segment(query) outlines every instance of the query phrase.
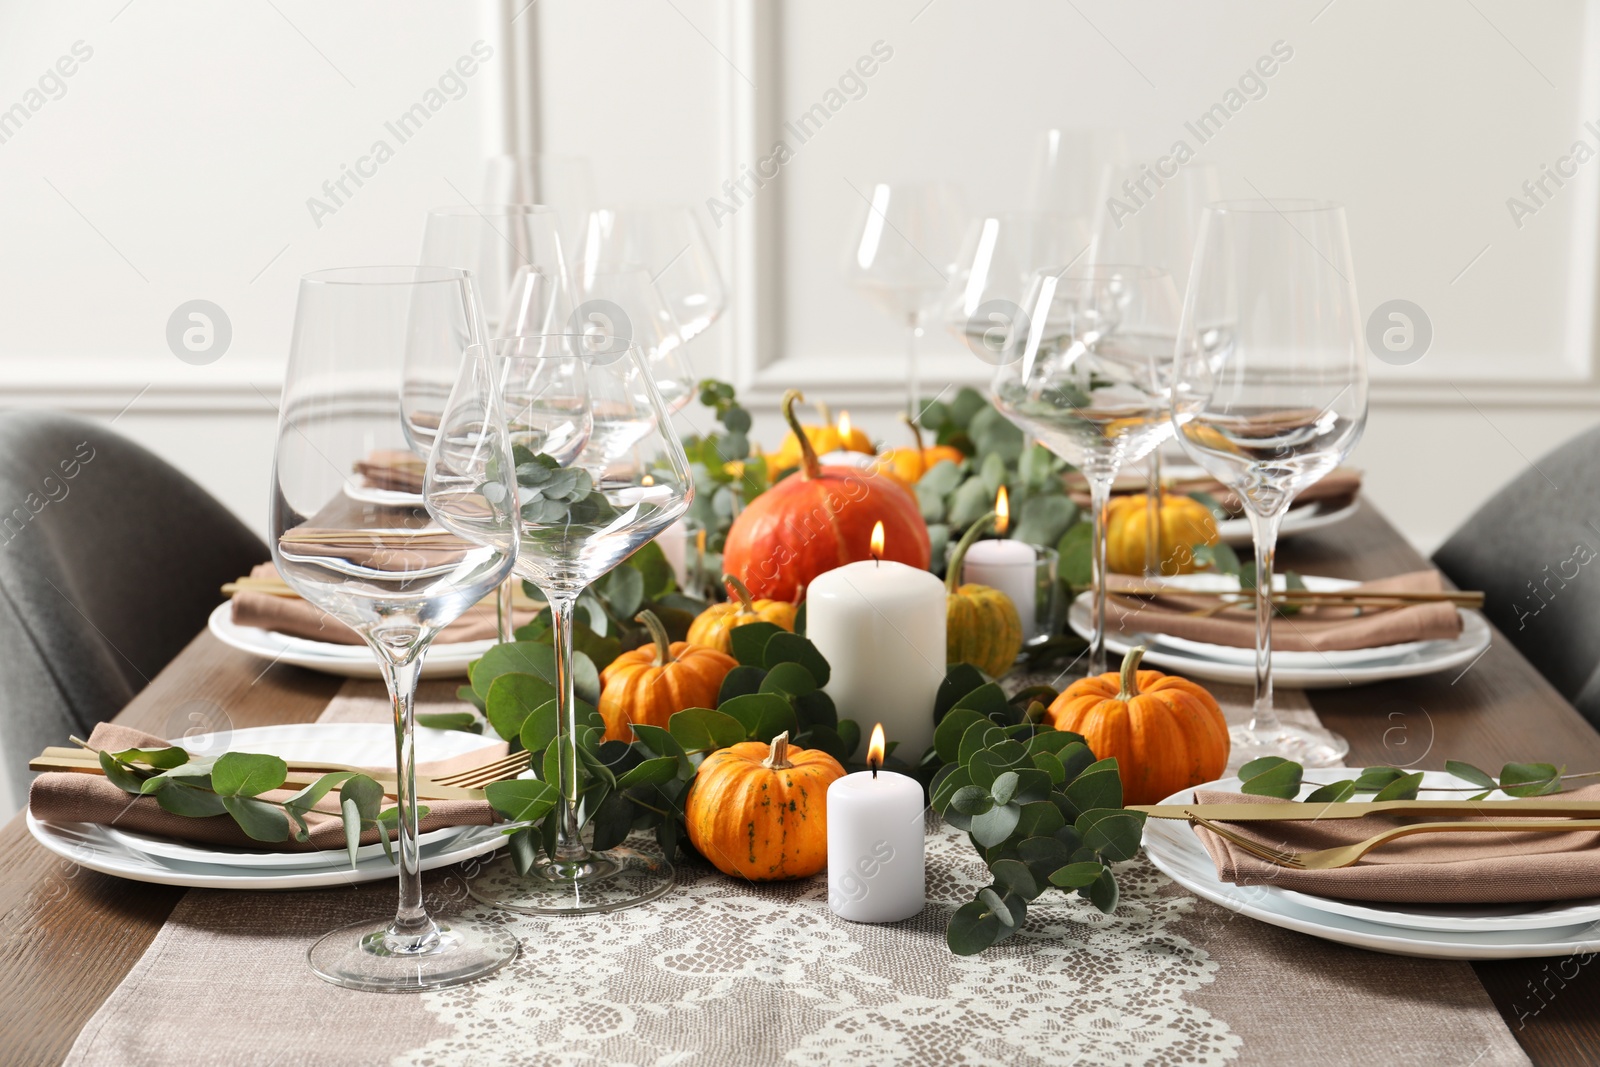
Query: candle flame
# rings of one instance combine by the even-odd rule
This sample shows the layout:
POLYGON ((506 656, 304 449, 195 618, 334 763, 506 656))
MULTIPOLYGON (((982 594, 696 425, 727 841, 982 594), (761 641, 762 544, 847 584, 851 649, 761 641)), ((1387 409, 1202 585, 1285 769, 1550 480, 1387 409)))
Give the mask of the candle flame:
POLYGON ((880 520, 875 523, 870 540, 870 551, 874 559, 879 559, 883 555, 885 543, 884 523, 880 520))
POLYGON ((876 723, 869 742, 867 761, 875 776, 877 769, 883 765, 886 745, 884 731, 881 723, 876 723))
POLYGON ((641 480, 641 485, 646 486, 651 486, 655 484, 653 476, 649 474, 645 474, 641 480))
POLYGON ((848 411, 841 411, 837 426, 839 435, 842 440, 841 447, 848 448, 849 444, 849 439, 852 432, 852 425, 848 411))
POLYGON ((996 497, 995 510, 996 514, 995 529, 997 533, 1003 536, 1009 528, 1009 498, 1007 489, 1003 484, 999 489, 996 497))

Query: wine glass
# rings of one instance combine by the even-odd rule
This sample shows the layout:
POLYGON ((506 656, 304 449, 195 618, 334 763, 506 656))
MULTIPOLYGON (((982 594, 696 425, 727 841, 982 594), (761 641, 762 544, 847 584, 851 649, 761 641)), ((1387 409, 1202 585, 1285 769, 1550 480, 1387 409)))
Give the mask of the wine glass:
POLYGON ((656 898, 672 884, 674 870, 665 859, 624 847, 593 851, 583 842, 582 826, 594 814, 596 798, 578 775, 599 735, 590 710, 580 719, 573 682, 573 610, 579 594, 686 512, 694 492, 687 461, 639 345, 627 339, 590 334, 516 337, 492 341, 490 347, 504 395, 505 419, 515 440, 528 432, 566 438, 575 419, 590 421, 586 447, 567 462, 548 454, 518 455, 523 466, 540 468, 530 478, 518 467, 523 525, 515 573, 539 587, 552 609, 557 672, 557 773, 560 801, 548 818, 558 820, 554 855, 541 853, 524 877, 510 857, 501 857, 468 886, 473 896, 490 904, 538 914, 579 914, 617 910, 656 898))
MULTIPOLYGON (((1172 176, 1164 176, 1150 164, 1105 164, 1101 186, 1105 194, 1097 207, 1092 257, 1095 262, 1138 263, 1159 267, 1172 275, 1178 293, 1185 292, 1202 212, 1206 204, 1221 199, 1221 180, 1215 164, 1199 161, 1180 166, 1172 176)), ((1161 447, 1151 450, 1148 461, 1145 574, 1152 579, 1161 577, 1160 510, 1163 490, 1161 447)))
POLYGON ((1105 512, 1114 480, 1123 463, 1141 459, 1172 433, 1168 412, 1170 358, 1181 305, 1169 274, 1153 267, 1095 264, 1042 270, 1035 275, 1022 307, 1028 318, 1016 356, 997 367, 992 388, 996 408, 1055 454, 1083 471, 1091 489, 1093 530, 1093 625, 1088 671, 1091 676, 1105 672, 1106 556, 1105 512))
POLYGON ((1021 309, 1034 273, 1051 264, 1084 262, 1091 245, 1086 226, 1050 212, 1024 211, 999 214, 976 219, 970 224, 962 254, 941 299, 941 316, 946 327, 978 357, 995 366, 1011 357, 1021 339, 1014 335, 1014 328, 1027 320, 1021 309))
POLYGON ((1029 209, 1050 212, 1089 226, 1098 215, 1111 190, 1107 181, 1111 168, 1127 165, 1130 158, 1126 135, 1116 129, 1050 129, 1039 132, 1034 139, 1028 175, 1026 205, 1029 209))
POLYGON ((712 248, 691 207, 662 206, 596 210, 590 215, 578 256, 587 262, 637 265, 647 271, 676 324, 684 344, 695 338, 714 322, 726 308, 726 291, 712 248))
POLYGON ((1272 690, 1272 576, 1279 525, 1295 494, 1328 473, 1345 458, 1361 436, 1367 413, 1367 382, 1358 305, 1343 206, 1310 200, 1252 200, 1212 203, 1204 212, 1176 347, 1172 419, 1179 442, 1191 458, 1239 496, 1249 518, 1255 541, 1256 630, 1255 697, 1251 720, 1231 732, 1236 759, 1278 754, 1313 767, 1338 762, 1348 750, 1348 741, 1324 729, 1283 724, 1274 713, 1272 690))
POLYGON ((928 317, 955 271, 961 253, 965 218, 958 191, 944 183, 877 184, 856 214, 845 266, 846 277, 852 286, 907 328, 908 417, 915 422, 918 417, 918 343, 928 317))
POLYGON ((581 239, 588 217, 596 202, 594 180, 589 160, 582 157, 536 153, 501 154, 487 160, 481 202, 488 204, 534 204, 553 209, 558 213, 560 235, 565 247, 574 248, 581 239))
POLYGON ((649 370, 670 412, 681 410, 697 393, 697 380, 687 360, 681 328, 646 268, 634 263, 585 260, 576 265, 574 288, 579 302, 568 324, 568 333, 597 335, 603 347, 619 336, 639 342, 649 370))
MULTIPOLYGON (((464 358, 482 330, 467 271, 407 266, 336 269, 305 275, 301 282, 276 444, 269 525, 272 559, 280 575, 297 594, 354 629, 373 651, 394 705, 398 791, 399 908, 393 920, 366 921, 331 932, 309 949, 310 965, 321 978, 351 988, 392 992, 415 991, 468 981, 498 969, 517 954, 517 940, 495 925, 430 918, 422 899, 415 778, 414 696, 424 656, 438 632, 502 583, 514 563, 517 516, 513 510, 493 505, 482 487, 502 477, 502 492, 511 492, 510 454, 487 366, 464 358), (448 453, 449 468, 469 484, 441 504, 472 530, 470 541, 436 523, 422 502, 434 475, 406 430, 401 401, 405 349, 416 342, 445 346, 456 363, 455 404, 465 407, 470 393, 479 413, 470 454, 448 453), (393 494, 356 472, 371 468, 375 453, 425 467, 421 494, 393 494)), ((435 438, 452 440, 458 431, 442 419, 435 438)))

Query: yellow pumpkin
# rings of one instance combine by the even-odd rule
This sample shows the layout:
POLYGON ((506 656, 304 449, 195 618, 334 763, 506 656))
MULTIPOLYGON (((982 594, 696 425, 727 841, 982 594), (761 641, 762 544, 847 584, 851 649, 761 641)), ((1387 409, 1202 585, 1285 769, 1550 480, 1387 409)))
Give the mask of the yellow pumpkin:
MULTIPOLYGON (((851 451, 872 455, 877 451, 868 436, 861 430, 852 426, 847 412, 842 412, 837 426, 828 421, 826 408, 822 408, 824 425, 802 425, 801 429, 817 455, 825 455, 832 452, 851 451)), ((783 471, 798 467, 802 460, 802 451, 798 437, 792 429, 781 442, 777 451, 765 456, 769 477, 783 471)))
MULTIPOLYGON (((1161 498, 1159 517, 1159 554, 1161 573, 1169 576, 1194 572, 1199 567, 1192 550, 1194 546, 1215 544, 1220 539, 1215 519, 1209 508, 1188 496, 1164 493, 1161 498)), ((1149 524, 1147 495, 1134 494, 1112 497, 1106 512, 1107 564, 1110 571, 1125 574, 1144 574, 1149 524)))
POLYGON ((796 604, 775 600, 753 600, 747 586, 736 576, 725 574, 722 578, 724 584, 732 589, 735 599, 725 603, 712 605, 695 618, 688 630, 687 637, 690 644, 716 649, 725 653, 730 651, 732 629, 754 622, 768 622, 793 632, 797 610, 796 604))
POLYGON ((694 847, 723 873, 755 881, 808 877, 822 870, 827 862, 826 794, 829 784, 845 775, 845 769, 827 752, 790 747, 786 732, 769 743, 742 742, 709 754, 696 773, 685 802, 686 831, 694 847))
POLYGON ((962 566, 971 545, 997 516, 991 511, 969 527, 950 556, 945 583, 947 592, 947 664, 966 663, 997 679, 1010 669, 1023 645, 1023 629, 1019 613, 1010 598, 1000 590, 974 583, 960 584, 962 566))
POLYGON ((936 445, 925 447, 920 427, 906 415, 902 414, 901 418, 911 430, 916 447, 895 448, 879 456, 875 470, 886 471, 908 484, 914 484, 929 470, 939 462, 946 460, 959 464, 967 458, 960 450, 948 445, 936 445))
POLYGON ((1219 778, 1226 766, 1230 747, 1228 728, 1217 701, 1202 686, 1181 677, 1137 669, 1146 649, 1142 645, 1128 651, 1119 671, 1077 680, 1050 704, 1049 715, 1054 728, 1079 733, 1097 758, 1116 758, 1126 804, 1154 804, 1184 789, 1219 778))
POLYGON ((621 654, 601 673, 602 688, 598 708, 606 727, 605 740, 633 741, 632 722, 666 728, 673 713, 692 707, 715 708, 724 678, 738 663, 724 652, 683 642, 670 642, 663 623, 648 609, 636 617, 651 632, 652 642, 621 654))

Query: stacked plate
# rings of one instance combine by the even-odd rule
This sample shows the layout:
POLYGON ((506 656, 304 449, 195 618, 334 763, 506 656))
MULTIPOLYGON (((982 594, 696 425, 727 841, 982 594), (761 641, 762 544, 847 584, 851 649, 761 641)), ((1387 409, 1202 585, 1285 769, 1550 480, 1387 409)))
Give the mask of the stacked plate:
MULTIPOLYGON (((1191 827, 1183 820, 1149 819, 1144 832, 1144 850, 1153 864, 1188 890, 1216 904, 1264 922, 1345 944, 1395 954, 1430 958, 1497 959, 1563 955, 1600 950, 1600 897, 1543 903, 1486 905, 1426 905, 1336 900, 1270 886, 1238 886, 1219 880, 1212 860, 1191 827)), ((1470 786, 1446 772, 1427 772, 1424 786, 1470 786)), ((1199 788, 1237 792, 1241 782, 1235 776, 1199 788)), ((1194 790, 1185 790, 1161 802, 1165 804, 1192 804, 1194 790)), ((1339 770, 1340 777, 1358 775, 1359 770, 1339 770)), ((1507 799, 1497 792, 1490 799, 1507 799)))
MULTIPOLYGON (((380 674, 374 654, 365 644, 350 645, 317 641, 235 624, 232 619, 231 602, 223 602, 210 614, 208 625, 211 633, 229 646, 273 662, 280 662, 347 677, 378 678, 380 674)), ((422 677, 465 677, 469 663, 479 658, 496 643, 495 638, 470 642, 434 642, 423 661, 422 677)))
MULTIPOLYGON (((343 885, 397 877, 397 867, 385 855, 380 843, 362 847, 353 867, 346 851, 268 852, 182 842, 96 824, 40 821, 29 811, 27 827, 44 847, 74 863, 100 872, 139 881, 206 888, 293 889, 343 885)), ((175 742, 193 753, 248 752, 274 754, 288 760, 322 760, 376 768, 394 763, 394 734, 389 724, 349 723, 269 726, 181 738, 175 742)), ((464 826, 433 831, 419 837, 422 870, 445 866, 497 849, 507 840, 498 826, 464 826)), ((419 762, 448 759, 471 752, 492 742, 470 733, 417 728, 416 739, 419 762)))
MULTIPOLYGON (((1332 688, 1428 674, 1466 666, 1487 649, 1491 640, 1491 627, 1479 612, 1460 608, 1463 629, 1455 639, 1426 641, 1344 651, 1273 653, 1274 682, 1278 685, 1299 688, 1332 688)), ((1161 634, 1109 632, 1105 646, 1117 658, 1135 645, 1146 645, 1144 664, 1194 678, 1248 685, 1254 682, 1254 648, 1210 644, 1161 634)), ((1197 574, 1163 579, 1163 584, 1178 589, 1231 592, 1239 589, 1237 578, 1223 575, 1197 574)), ((1089 638, 1092 632, 1092 594, 1080 594, 1069 612, 1069 626, 1082 637, 1089 638)), ((1360 583, 1341 579, 1305 576, 1305 587, 1312 591, 1340 591, 1360 583)))

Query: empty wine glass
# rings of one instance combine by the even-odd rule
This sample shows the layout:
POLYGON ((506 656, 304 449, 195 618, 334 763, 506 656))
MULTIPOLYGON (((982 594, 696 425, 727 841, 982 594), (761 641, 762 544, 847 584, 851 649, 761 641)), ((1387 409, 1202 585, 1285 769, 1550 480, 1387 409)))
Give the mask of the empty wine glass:
POLYGON ((578 257, 589 263, 631 264, 646 270, 676 324, 682 340, 687 344, 714 322, 726 308, 725 287, 713 252, 693 208, 664 206, 596 210, 591 214, 578 257))
POLYGON ((596 334, 602 347, 609 346, 612 338, 621 337, 637 342, 663 399, 671 413, 683 409, 697 393, 697 380, 688 362, 680 326, 645 268, 634 263, 584 260, 575 270, 575 290, 579 302, 568 324, 568 332, 596 334))
POLYGON ((1105 511, 1115 477, 1124 463, 1142 458, 1172 432, 1168 416, 1169 369, 1180 305, 1169 274, 1152 267, 1100 264, 1042 270, 1035 275, 1023 307, 1028 319, 1016 357, 998 366, 991 389, 997 408, 1056 455, 1081 469, 1091 488, 1093 529, 1093 624, 1088 671, 1092 675, 1106 671, 1105 640, 1106 586, 1105 511))
POLYGON ((1239 496, 1248 515, 1255 539, 1256 637, 1256 689, 1251 721, 1232 731, 1235 761, 1277 754, 1313 767, 1337 762, 1349 750, 1346 740, 1324 729, 1283 724, 1274 713, 1272 689, 1272 575, 1279 524, 1296 493, 1335 468, 1358 442, 1367 415, 1367 380, 1356 291, 1343 206, 1318 201, 1254 200, 1216 203, 1205 209, 1176 348, 1172 417, 1179 442, 1192 459, 1239 496))
POLYGON ((960 256, 966 221, 958 191, 944 183, 877 184, 856 214, 845 265, 846 276, 852 286, 907 328, 908 417, 915 421, 918 416, 919 369, 918 343, 930 314, 955 271, 960 256))
POLYGON ((422 900, 415 777, 414 698, 423 659, 437 632, 497 587, 511 571, 517 542, 515 510, 495 506, 483 486, 502 478, 501 492, 512 492, 510 453, 487 365, 464 359, 482 331, 467 271, 409 266, 338 269, 307 274, 301 281, 277 436, 269 513, 269 543, 277 572, 301 597, 354 629, 373 651, 394 705, 398 802, 399 907, 394 919, 363 922, 328 933, 308 951, 314 972, 332 983, 359 989, 398 992, 455 984, 492 972, 515 956, 518 942, 499 926, 430 917, 422 900), (401 402, 406 348, 421 343, 444 346, 437 363, 456 362, 453 404, 479 413, 471 428, 436 423, 435 438, 450 448, 418 453, 405 425, 401 402), (438 524, 422 504, 431 481, 428 456, 441 454, 456 489, 438 501, 471 539, 438 524), (398 494, 382 487, 383 471, 423 469, 419 492, 398 494), (465 452, 454 445, 465 433, 472 443, 465 452))
POLYGON ((1060 215, 1046 212, 1008 212, 973 220, 956 269, 952 274, 941 301, 941 316, 946 327, 977 356, 994 365, 1009 359, 1020 339, 1013 334, 1014 328, 1027 320, 1021 308, 1034 274, 1045 266, 1085 262, 1090 243, 1087 228, 1060 215))
POLYGON ((1028 209, 1049 212, 1089 227, 1101 211, 1110 191, 1108 169, 1126 165, 1130 158, 1126 135, 1121 130, 1103 129, 1048 129, 1035 135, 1028 171, 1026 205, 1028 209))
POLYGON ((538 586, 552 608, 557 672, 557 808, 548 818, 558 820, 554 854, 541 854, 522 877, 510 857, 501 857, 469 885, 479 900, 512 909, 542 914, 577 914, 617 910, 656 898, 670 886, 674 871, 665 859, 627 847, 591 850, 583 839, 583 825, 594 815, 596 799, 578 773, 601 735, 590 708, 580 717, 573 681, 573 611, 578 595, 686 512, 694 491, 685 455, 636 342, 594 333, 499 339, 489 345, 504 392, 505 419, 514 440, 573 440, 574 426, 589 425, 587 445, 569 460, 535 449, 549 446, 530 443, 518 450, 518 478, 523 526, 515 573, 538 586))
MULTIPOLYGON (((1105 164, 1101 187, 1105 194, 1097 207, 1092 256, 1093 262, 1138 263, 1165 269, 1173 278, 1176 290, 1182 295, 1186 288, 1202 212, 1206 204, 1221 199, 1221 180, 1215 165, 1198 160, 1178 167, 1172 175, 1163 175, 1153 164, 1105 164)), ((1148 465, 1146 531, 1159 531, 1162 492, 1162 447, 1150 451, 1148 465)), ((1146 537, 1145 576, 1159 579, 1162 566, 1160 537, 1153 533, 1146 537)))
POLYGON ((559 228, 563 244, 569 249, 576 248, 596 202, 593 174, 589 161, 581 157, 535 153, 504 154, 491 158, 486 162, 482 199, 484 204, 516 204, 539 205, 555 210, 560 218, 559 228))

